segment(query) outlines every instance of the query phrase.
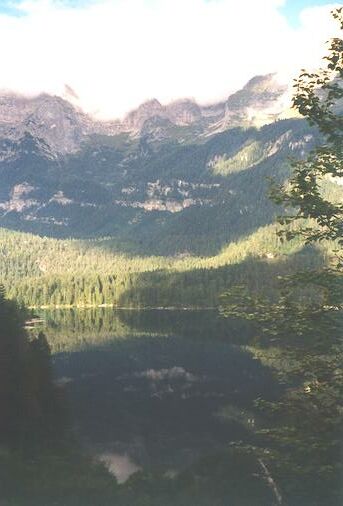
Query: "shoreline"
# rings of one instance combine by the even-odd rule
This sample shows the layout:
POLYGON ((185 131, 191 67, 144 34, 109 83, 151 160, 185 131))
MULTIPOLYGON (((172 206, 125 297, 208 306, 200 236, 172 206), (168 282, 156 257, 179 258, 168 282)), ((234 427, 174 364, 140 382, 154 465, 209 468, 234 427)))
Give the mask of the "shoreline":
POLYGON ((138 311, 161 310, 170 311, 205 311, 216 310, 219 308, 216 306, 208 306, 204 307, 200 306, 185 306, 181 307, 173 306, 155 306, 133 307, 131 306, 129 307, 106 304, 104 305, 96 305, 78 306, 60 305, 28 306, 29 310, 70 310, 77 310, 100 309, 127 310, 138 311))

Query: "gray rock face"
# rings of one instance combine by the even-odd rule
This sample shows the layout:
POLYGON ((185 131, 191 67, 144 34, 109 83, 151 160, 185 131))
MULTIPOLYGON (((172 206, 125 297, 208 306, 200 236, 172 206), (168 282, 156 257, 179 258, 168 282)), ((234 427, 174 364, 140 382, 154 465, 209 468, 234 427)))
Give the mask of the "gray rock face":
POLYGON ((36 106, 32 112, 24 119, 23 128, 34 136, 45 140, 53 150, 60 153, 71 152, 77 149, 86 133, 87 117, 78 111, 74 107, 64 100, 58 97, 52 97, 45 95, 36 101, 36 106))
MULTIPOLYGON (((0 94, 0 160, 10 156, 3 140, 19 140, 27 134, 46 143, 55 156, 62 156, 78 151, 82 145, 91 135, 98 134, 108 136, 113 136, 124 133, 134 136, 146 136, 154 141, 171 138, 176 134, 175 126, 180 127, 194 126, 194 135, 204 135, 223 130, 241 124, 267 123, 273 121, 282 111, 279 104, 280 100, 286 93, 288 87, 277 84, 272 73, 265 76, 257 76, 250 80, 244 88, 230 96, 227 101, 200 107, 194 100, 180 99, 165 106, 155 99, 149 100, 128 114, 123 121, 99 121, 86 114, 76 105, 72 103, 76 95, 74 91, 68 89, 65 95, 71 101, 58 97, 45 94, 30 98, 16 95, 8 92, 0 94)), ((183 142, 186 138, 180 134, 179 142, 183 142)))
POLYGON ((3 93, 0 97, 0 125, 3 127, 7 125, 12 126, 19 125, 32 110, 32 100, 14 94, 8 93, 3 93))
POLYGON ((33 98, 29 98, 8 94, 0 96, 0 138, 18 139, 22 137, 27 133, 36 138, 44 140, 50 147, 54 151, 59 154, 63 154, 77 150, 84 136, 87 132, 89 123, 89 119, 86 115, 66 101, 59 97, 43 94, 33 98))
POLYGON ((171 136, 171 130, 176 126, 168 118, 159 116, 152 116, 144 122, 140 131, 140 135, 145 139, 147 139, 151 142, 155 142, 162 141, 167 138, 171 136))
POLYGON ((219 120, 224 117, 225 111, 225 102, 219 102, 219 103, 207 105, 201 107, 201 111, 203 118, 209 118, 213 121, 219 120))
POLYGON ((166 117, 165 109, 157 99, 153 99, 145 102, 141 105, 135 110, 131 111, 125 118, 123 123, 124 127, 128 130, 133 130, 140 131, 146 121, 155 116, 166 117))
POLYGON ((202 119, 202 113, 201 109, 197 103, 191 100, 187 99, 182 99, 184 100, 179 100, 172 103, 167 106, 166 109, 169 119, 174 123, 181 126, 185 125, 189 125, 202 119))
POLYGON ((186 126, 201 120, 202 118, 202 112, 200 106, 195 102, 189 99, 182 99, 171 103, 166 106, 162 106, 158 100, 153 99, 144 103, 135 110, 129 113, 124 119, 123 126, 128 130, 141 131, 148 121, 151 125, 151 120, 158 117, 159 118, 168 121, 177 126, 186 126))
POLYGON ((277 116, 283 112, 283 105, 281 100, 288 91, 288 86, 279 84, 275 78, 275 74, 269 74, 264 76, 256 76, 249 81, 243 88, 229 97, 225 105, 225 121, 227 124, 234 120, 242 122, 252 120, 252 116, 264 116, 270 114, 270 121, 277 118, 277 116))

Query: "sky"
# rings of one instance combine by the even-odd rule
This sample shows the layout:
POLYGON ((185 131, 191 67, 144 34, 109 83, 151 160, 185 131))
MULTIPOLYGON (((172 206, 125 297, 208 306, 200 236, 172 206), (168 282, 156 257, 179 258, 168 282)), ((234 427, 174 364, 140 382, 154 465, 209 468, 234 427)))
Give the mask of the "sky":
POLYGON ((121 117, 147 99, 156 98, 163 104, 182 97, 194 98, 201 103, 210 103, 224 98, 241 87, 254 75, 277 72, 281 80, 289 80, 297 75, 301 68, 311 69, 319 65, 325 53, 325 42, 338 33, 330 12, 338 3, 322 0, 8 0, 0 1, 0 37, 1 59, 0 89, 31 95, 46 92, 63 96, 66 84, 74 90, 80 106, 86 111, 101 119, 121 117))

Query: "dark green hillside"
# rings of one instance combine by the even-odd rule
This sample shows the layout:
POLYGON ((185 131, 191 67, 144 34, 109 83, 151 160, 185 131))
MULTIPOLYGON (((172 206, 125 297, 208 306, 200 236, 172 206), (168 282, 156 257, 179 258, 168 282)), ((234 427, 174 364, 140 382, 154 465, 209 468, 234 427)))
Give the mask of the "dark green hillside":
POLYGON ((253 287, 272 289, 272 275, 287 273, 296 267, 320 265, 327 260, 325 250, 301 250, 301 242, 282 244, 275 234, 275 225, 260 229, 241 241, 231 243, 217 255, 211 257, 183 256, 134 256, 121 253, 116 243, 111 239, 81 241, 42 238, 29 234, 0 229, 0 276, 10 296, 28 305, 35 306, 95 306, 103 304, 128 307, 164 306, 211 307, 218 305, 218 297, 229 285, 247 282, 253 287))
POLYGON ((8 141, 11 155, 0 162, 0 224, 9 228, 57 237, 90 237, 113 236, 127 249, 138 253, 167 254, 190 252, 201 255, 214 254, 230 241, 246 236, 262 226, 272 223, 276 212, 266 195, 266 178, 272 176, 282 182, 289 174, 289 156, 300 157, 316 143, 316 135, 302 120, 291 119, 279 121, 261 128, 235 128, 207 137, 190 138, 186 143, 171 139, 153 143, 144 137, 136 139, 123 134, 115 136, 94 136, 85 141, 80 151, 63 157, 56 157, 44 142, 27 134, 19 141, 8 141))

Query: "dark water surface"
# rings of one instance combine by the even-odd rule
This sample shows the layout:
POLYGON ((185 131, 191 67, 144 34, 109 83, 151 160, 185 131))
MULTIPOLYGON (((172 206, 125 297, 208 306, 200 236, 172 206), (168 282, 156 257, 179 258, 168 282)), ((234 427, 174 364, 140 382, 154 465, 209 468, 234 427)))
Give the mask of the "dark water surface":
POLYGON ((131 311, 106 309, 62 310, 43 313, 46 333, 53 347, 55 378, 67 388, 77 435, 88 450, 105 462, 120 482, 139 469, 164 472, 171 476, 205 456, 216 454, 233 441, 248 440, 258 421, 252 411, 254 399, 262 395, 266 398, 274 398, 281 389, 270 371, 242 345, 252 332, 249 328, 220 319, 215 311, 175 311, 167 310, 131 311))
POLYGON ((44 321, 42 327, 52 348, 55 380, 65 388, 70 407, 73 429, 81 446, 98 460, 102 461, 123 486, 123 502, 117 504, 173 506, 220 506, 231 504, 238 506, 271 506, 278 503, 293 506, 330 506, 340 504, 340 478, 335 466, 340 460, 335 405, 330 383, 325 391, 318 382, 309 387, 296 372, 306 370, 310 378, 318 373, 310 364, 314 363, 321 373, 332 361, 332 354, 318 355, 309 348, 270 339, 265 339, 249 324, 220 318, 216 311, 146 310, 117 310, 100 308, 96 309, 47 311, 40 313, 44 321), (255 404, 259 398, 271 406, 265 410, 255 404), (277 438, 266 436, 265 428, 272 428, 277 438), (280 503, 277 494, 279 490, 288 497, 280 503), (277 405, 280 413, 272 409, 277 405))

